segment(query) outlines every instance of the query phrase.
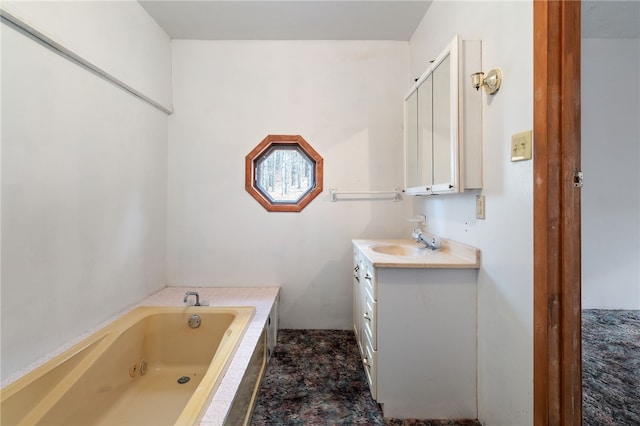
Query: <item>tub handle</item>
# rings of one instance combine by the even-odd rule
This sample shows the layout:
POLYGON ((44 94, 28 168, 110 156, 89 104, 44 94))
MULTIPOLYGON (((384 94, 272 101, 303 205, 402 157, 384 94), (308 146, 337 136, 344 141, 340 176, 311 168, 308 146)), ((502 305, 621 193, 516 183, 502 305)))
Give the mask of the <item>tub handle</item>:
POLYGON ((196 314, 189 316, 188 323, 189 327, 193 329, 200 327, 201 323, 201 317, 198 315, 194 315, 196 314))

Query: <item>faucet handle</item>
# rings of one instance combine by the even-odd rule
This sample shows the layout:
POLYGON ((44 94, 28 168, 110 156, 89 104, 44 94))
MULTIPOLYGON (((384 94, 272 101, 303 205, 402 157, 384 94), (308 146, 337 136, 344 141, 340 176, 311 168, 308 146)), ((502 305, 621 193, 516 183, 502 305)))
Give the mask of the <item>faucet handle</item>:
POLYGON ((422 235, 423 234, 421 229, 419 228, 415 228, 412 233, 412 237, 419 240, 419 239, 422 235))
POLYGON ((431 242, 430 243, 431 247, 429 247, 433 250, 440 250, 441 248, 441 241, 433 237, 431 242))

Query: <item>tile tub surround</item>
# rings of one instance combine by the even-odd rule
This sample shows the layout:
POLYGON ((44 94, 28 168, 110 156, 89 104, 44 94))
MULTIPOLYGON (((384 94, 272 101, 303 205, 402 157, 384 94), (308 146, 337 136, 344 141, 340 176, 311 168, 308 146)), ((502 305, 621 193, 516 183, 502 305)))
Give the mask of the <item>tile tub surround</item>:
POLYGON ((249 362, 251 356, 265 325, 271 309, 279 294, 279 287, 266 287, 227 288, 223 287, 166 287, 138 303, 127 308, 117 315, 92 329, 21 371, 13 375, 2 383, 2 388, 32 370, 36 368, 131 310, 139 306, 184 306, 183 299, 186 291, 195 291, 199 293, 201 302, 208 301, 210 306, 218 307, 231 306, 255 306, 256 311, 215 393, 211 402, 200 423, 203 426, 215 426, 222 425, 249 362))

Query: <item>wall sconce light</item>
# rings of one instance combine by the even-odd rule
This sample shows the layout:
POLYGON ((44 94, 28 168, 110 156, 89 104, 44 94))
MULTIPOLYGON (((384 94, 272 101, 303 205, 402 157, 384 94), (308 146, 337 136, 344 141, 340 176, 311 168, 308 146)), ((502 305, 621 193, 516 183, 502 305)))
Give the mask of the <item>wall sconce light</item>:
POLYGON ((495 94, 499 89, 501 84, 502 76, 502 72, 500 68, 496 68, 489 71, 486 76, 483 72, 477 72, 471 75, 472 82, 472 86, 477 90, 483 86, 487 94, 495 94))

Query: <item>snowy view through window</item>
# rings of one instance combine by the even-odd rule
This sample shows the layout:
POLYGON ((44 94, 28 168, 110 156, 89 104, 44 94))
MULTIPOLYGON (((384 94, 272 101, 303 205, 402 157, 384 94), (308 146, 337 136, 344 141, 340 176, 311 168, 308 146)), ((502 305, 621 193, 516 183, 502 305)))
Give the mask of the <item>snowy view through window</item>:
POLYGON ((314 187, 315 180, 314 175, 315 164, 309 157, 296 146, 281 147, 281 146, 270 150, 258 160, 256 170, 257 174, 256 187, 274 203, 284 203, 297 202, 314 187))

